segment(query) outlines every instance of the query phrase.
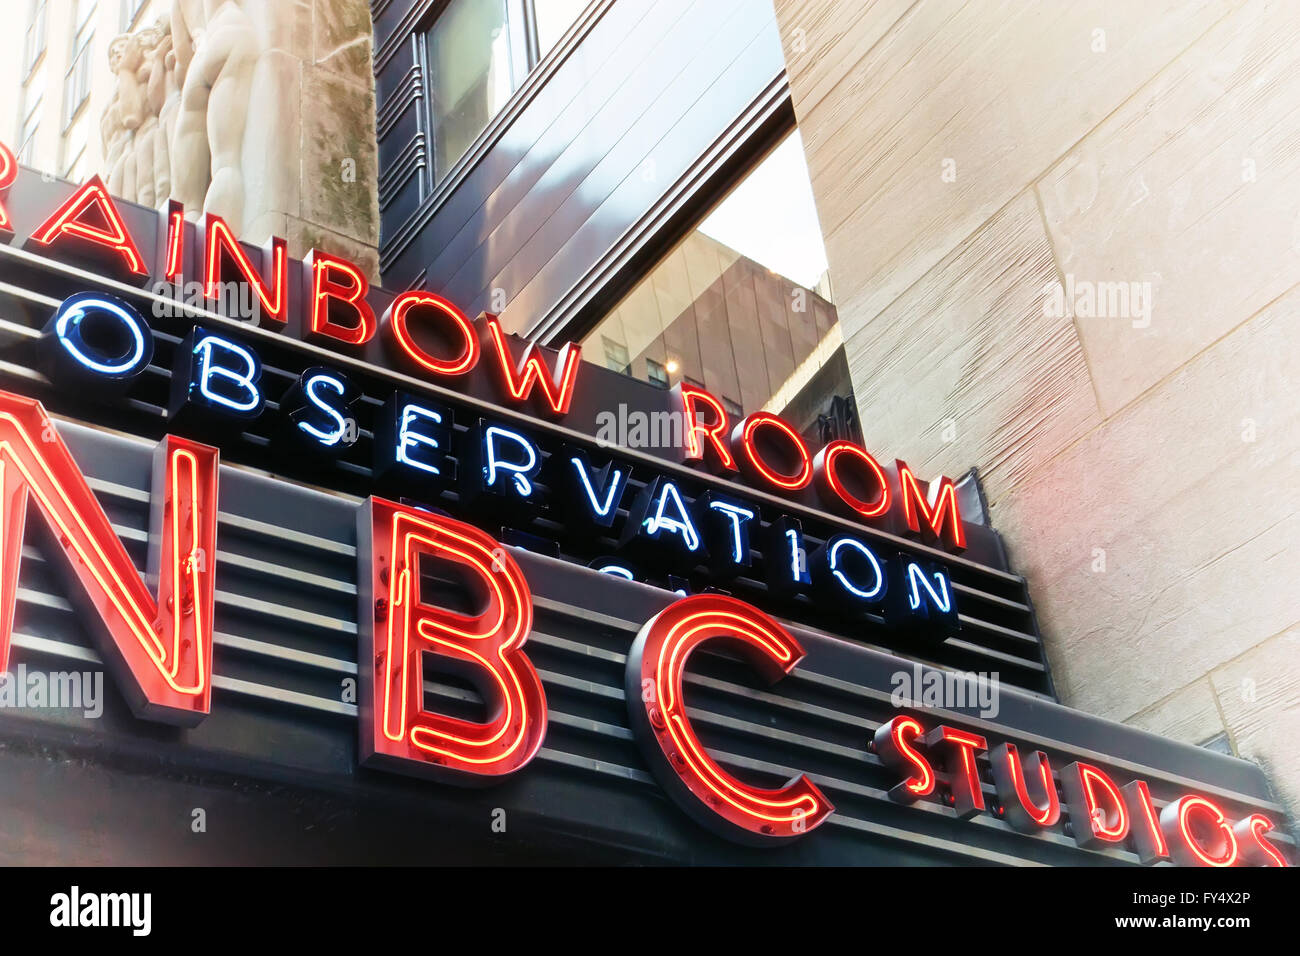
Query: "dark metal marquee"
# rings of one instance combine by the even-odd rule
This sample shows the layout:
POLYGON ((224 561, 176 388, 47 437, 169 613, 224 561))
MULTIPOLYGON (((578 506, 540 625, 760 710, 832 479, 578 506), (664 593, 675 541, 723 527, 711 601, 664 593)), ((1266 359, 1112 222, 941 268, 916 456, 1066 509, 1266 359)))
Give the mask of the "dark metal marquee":
MULTIPOLYGON (((1234 816, 1257 809, 1282 819, 1259 769, 1245 762, 1079 713, 1055 703, 1023 579, 1009 570, 992 530, 972 525, 969 553, 959 558, 851 525, 852 529, 943 560, 951 568, 963 614, 959 635, 923 651, 868 621, 848 627, 814 608, 779 609, 808 654, 797 670, 772 688, 759 687, 745 669, 722 657, 703 656, 687 682, 691 714, 706 745, 725 767, 755 782, 777 784, 801 771, 810 775, 838 807, 824 827, 787 847, 759 851, 733 846, 696 826, 658 791, 633 742, 622 692, 625 653, 640 626, 675 598, 667 589, 602 576, 583 565, 600 543, 580 547, 544 517, 519 531, 560 541, 552 554, 516 551, 534 593, 536 618, 529 651, 547 689, 551 729, 535 764, 498 788, 463 790, 357 768, 356 704, 346 694, 357 665, 355 512, 362 495, 376 491, 363 453, 328 472, 275 451, 275 434, 255 428, 223 440, 213 713, 194 730, 162 727, 133 719, 110 682, 102 720, 51 710, 0 710, 0 800, 14 811, 0 854, 14 863, 90 859, 143 862, 401 862, 1136 863, 1128 849, 1083 850, 1061 830, 1026 837, 990 813, 963 821, 939 802, 902 807, 886 795, 898 779, 865 745, 876 727, 893 715, 891 677, 923 658, 938 667, 1000 671, 1005 679, 997 718, 926 709, 926 716, 1051 753, 1059 764, 1086 759, 1122 780, 1146 778, 1159 805, 1190 789, 1214 797, 1234 816), (190 826, 194 809, 205 810, 206 839, 190 826)), ((154 367, 121 401, 88 403, 42 373, 31 341, 61 297, 88 288, 107 288, 151 315, 156 299, 82 268, 0 247, 0 387, 43 399, 64 420, 59 427, 138 564, 144 566, 152 443, 168 430, 164 410, 172 346, 196 319, 191 310, 152 319, 159 341, 154 367)), ((97 667, 87 621, 75 613, 33 522, 24 557, 14 638, 14 661, 57 671, 97 667)), ((371 411, 394 386, 424 391, 472 412, 518 418, 483 395, 463 395, 208 314, 261 351, 271 393, 322 359, 344 368, 364 386, 371 411)), ((652 404, 664 394, 600 369, 586 368, 602 400, 652 404)), ((447 712, 474 714, 475 696, 449 677, 426 682, 429 703, 447 712)), ((801 515, 813 539, 843 522, 805 506, 745 491, 749 499, 801 515)), ((10 199, 51 209, 64 185, 47 184, 10 199)), ((677 465, 621 452, 637 465, 673 470, 677 465)), ((153 213, 126 210, 142 237, 153 213)), ((762 583, 748 582, 737 591, 761 605, 762 583)), ((454 491, 428 503, 458 512, 454 491)), ((1291 837, 1275 833, 1274 840, 1294 854, 1291 837)), ((581 425, 563 437, 583 442, 581 425)))

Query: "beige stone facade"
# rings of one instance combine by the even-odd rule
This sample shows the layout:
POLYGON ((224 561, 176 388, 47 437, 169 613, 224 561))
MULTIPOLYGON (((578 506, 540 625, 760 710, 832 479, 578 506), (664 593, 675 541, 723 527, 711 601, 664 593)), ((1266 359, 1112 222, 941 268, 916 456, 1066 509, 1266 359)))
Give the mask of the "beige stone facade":
POLYGON ((1300 805, 1300 551, 1300 6, 1267 0, 1116 3, 776 0, 790 78, 817 201, 864 433, 881 455, 899 453, 927 473, 981 470, 993 519, 1034 596, 1058 687, 1066 704, 1187 741, 1225 746, 1263 766, 1294 814, 1300 805))

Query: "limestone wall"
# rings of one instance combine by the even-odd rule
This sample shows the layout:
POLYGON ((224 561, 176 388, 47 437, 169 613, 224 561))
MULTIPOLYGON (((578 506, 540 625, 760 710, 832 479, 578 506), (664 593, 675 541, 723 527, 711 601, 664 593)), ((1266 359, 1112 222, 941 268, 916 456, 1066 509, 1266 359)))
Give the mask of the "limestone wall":
POLYGON ((957 474, 976 464, 1016 567, 1028 576, 1061 695, 1072 706, 1196 743, 1214 742, 1263 765, 1294 813, 1300 806, 1300 476, 1300 6, 1286 2, 1205 0, 1123 3, 777 0, 776 6, 867 443, 883 455, 902 453, 921 471, 957 474))

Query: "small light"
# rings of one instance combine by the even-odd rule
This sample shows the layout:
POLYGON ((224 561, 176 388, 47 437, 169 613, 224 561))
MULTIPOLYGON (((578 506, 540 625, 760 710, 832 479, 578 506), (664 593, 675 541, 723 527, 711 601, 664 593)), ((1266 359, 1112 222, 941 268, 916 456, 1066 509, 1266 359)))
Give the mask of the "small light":
POLYGON ((676 374, 680 368, 679 362, 675 359, 669 358, 665 366, 667 372, 670 374, 676 374))

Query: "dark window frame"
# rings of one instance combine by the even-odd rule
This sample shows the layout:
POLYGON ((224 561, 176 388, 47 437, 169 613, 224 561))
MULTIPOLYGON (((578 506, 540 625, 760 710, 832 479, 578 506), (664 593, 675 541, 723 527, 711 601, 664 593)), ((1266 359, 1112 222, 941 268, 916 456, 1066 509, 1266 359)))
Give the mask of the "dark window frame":
POLYGON ((718 205, 798 126, 787 78, 782 71, 741 114, 742 119, 722 133, 717 140, 678 181, 688 185, 681 194, 651 211, 635 234, 628 235, 594 264, 586 279, 527 330, 528 337, 549 346, 585 339, 634 287, 649 275, 672 250, 698 227, 718 205))
MULTIPOLYGON (((421 193, 422 199, 437 190, 474 151, 473 141, 462 154, 444 170, 436 168, 434 145, 438 122, 437 112, 428 87, 428 78, 432 76, 430 53, 430 35, 454 0, 444 0, 436 4, 415 32, 416 56, 421 74, 426 78, 425 101, 421 123, 427 150, 427 159, 421 193)), ((507 32, 511 40, 511 98, 517 94, 527 79, 546 58, 540 51, 537 11, 537 0, 504 0, 507 32), (515 50, 516 35, 523 40, 523 50, 515 50)), ((479 136, 492 125, 490 118, 479 136)))
POLYGON ((657 387, 665 390, 671 387, 670 377, 665 365, 652 358, 646 358, 646 378, 649 383, 657 387))

